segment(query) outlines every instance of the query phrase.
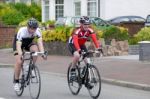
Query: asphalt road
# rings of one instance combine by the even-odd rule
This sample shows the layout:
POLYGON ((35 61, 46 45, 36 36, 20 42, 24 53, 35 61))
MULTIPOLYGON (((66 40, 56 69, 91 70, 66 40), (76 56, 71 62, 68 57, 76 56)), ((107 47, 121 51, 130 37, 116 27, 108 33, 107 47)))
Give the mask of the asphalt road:
MULTIPOLYGON (((67 85, 67 83, 66 76, 64 75, 56 74, 48 72, 43 72, 41 71, 42 84, 42 88, 41 93, 39 99, 91 99, 87 90, 83 87, 80 92, 79 95, 75 96, 71 94, 67 85)), ((111 85, 106 84, 102 83, 102 90, 99 98, 97 99, 150 99, 150 92, 148 91, 139 90, 123 87, 122 87, 111 85)), ((28 87, 25 90, 22 96, 18 98, 13 90, 13 85, 12 81, 13 73, 13 69, 11 68, 0 68, 0 99, 30 99, 30 97, 28 87)))

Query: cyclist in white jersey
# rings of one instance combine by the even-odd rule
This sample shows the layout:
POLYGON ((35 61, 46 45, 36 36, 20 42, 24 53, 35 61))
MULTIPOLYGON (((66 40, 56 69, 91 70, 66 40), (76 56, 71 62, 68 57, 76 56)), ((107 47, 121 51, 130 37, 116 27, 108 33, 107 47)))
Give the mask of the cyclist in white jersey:
MULTIPOLYGON (((42 39, 42 35, 40 29, 38 27, 38 23, 36 19, 32 18, 28 20, 27 25, 26 27, 21 27, 16 35, 15 35, 13 44, 13 48, 15 59, 15 66, 14 70, 15 72, 14 79, 15 77, 14 84, 14 89, 15 91, 19 91, 20 90, 19 83, 19 77, 21 69, 22 62, 21 58, 22 56, 23 50, 27 51, 31 51, 38 52, 36 51, 44 52, 43 42, 42 39), (38 38, 37 43, 38 44, 34 43, 34 40, 33 42, 34 38, 38 38)), ((34 57, 34 62, 36 61, 37 57, 34 57)))

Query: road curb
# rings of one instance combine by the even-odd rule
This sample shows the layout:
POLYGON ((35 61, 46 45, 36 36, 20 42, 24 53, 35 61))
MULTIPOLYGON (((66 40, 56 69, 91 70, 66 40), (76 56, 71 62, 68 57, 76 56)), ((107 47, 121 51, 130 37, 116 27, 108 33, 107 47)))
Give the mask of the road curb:
POLYGON ((14 64, 2 64, 1 62, 0 67, 1 68, 9 68, 14 67, 14 64))
POLYGON ((143 90, 148 91, 150 91, 150 85, 144 84, 135 83, 131 82, 123 81, 114 79, 102 78, 101 77, 102 81, 102 82, 114 85, 126 87, 131 88, 143 90))
MULTIPOLYGON (((145 84, 141 84, 135 83, 124 81, 114 79, 110 79, 102 77, 101 79, 103 83, 107 83, 108 84, 120 86, 125 87, 131 88, 138 89, 146 91, 150 91, 150 85, 145 84)), ((68 74, 64 74, 49 72, 41 72, 44 74, 53 75, 62 77, 66 77, 67 75, 68 74)))
MULTIPOLYGON (((103 83, 105 83, 119 86, 131 88, 143 90, 148 91, 150 91, 150 85, 144 84, 135 83, 131 82, 124 81, 113 79, 106 78, 102 77, 101 79, 103 83)), ((51 72, 47 72, 41 71, 42 75, 43 74, 53 75, 61 77, 65 77, 68 75, 66 74, 57 73, 51 72)), ((0 68, 13 68, 13 64, 0 64, 0 68)))

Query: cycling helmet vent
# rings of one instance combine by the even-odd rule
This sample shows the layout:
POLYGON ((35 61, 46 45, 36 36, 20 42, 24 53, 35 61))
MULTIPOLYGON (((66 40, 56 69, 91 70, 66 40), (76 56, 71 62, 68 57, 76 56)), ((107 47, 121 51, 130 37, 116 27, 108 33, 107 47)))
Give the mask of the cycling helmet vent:
POLYGON ((80 18, 80 23, 84 24, 85 25, 89 25, 90 23, 89 17, 85 16, 84 16, 80 18))
POLYGON ((38 28, 38 23, 36 19, 32 18, 30 20, 29 18, 27 25, 29 26, 27 27, 34 28, 38 28))

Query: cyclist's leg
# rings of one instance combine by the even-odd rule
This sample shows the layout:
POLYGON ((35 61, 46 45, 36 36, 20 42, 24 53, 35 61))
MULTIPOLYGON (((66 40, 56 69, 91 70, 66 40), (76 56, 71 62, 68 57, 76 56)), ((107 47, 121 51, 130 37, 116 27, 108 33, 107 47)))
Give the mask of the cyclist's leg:
MULTIPOLYGON (((39 50, 38 51, 38 47, 35 43, 31 43, 28 47, 29 47, 29 51, 38 52, 39 50)), ((35 63, 37 59, 37 56, 33 57, 33 62, 35 63)), ((28 50, 28 49, 27 48, 27 50, 28 50)))
MULTIPOLYGON (((80 46, 82 51, 83 50, 85 51, 83 52, 88 52, 88 51, 85 45, 80 46)), ((85 64, 87 64, 87 58, 86 56, 84 60, 85 64)))
POLYGON ((69 50, 73 56, 72 66, 74 66, 72 67, 76 66, 77 63, 80 57, 80 55, 78 51, 76 51, 74 44, 70 43, 68 44, 69 50))
POLYGON ((21 57, 22 56, 16 55, 15 56, 15 81, 18 82, 19 82, 19 77, 21 69, 22 62, 21 57))
POLYGON ((15 62, 14 73, 14 81, 15 85, 14 83, 14 89, 15 91, 19 91, 19 87, 18 82, 19 84, 19 79, 21 68, 22 62, 20 54, 19 56, 17 51, 16 48, 16 34, 14 40, 13 45, 13 49, 15 58, 15 62))
POLYGON ((15 82, 19 82, 19 78, 21 67, 22 62, 21 57, 20 55, 19 57, 16 47, 16 40, 17 42, 16 36, 18 35, 15 35, 14 38, 13 44, 13 48, 15 59, 15 65, 14 70, 15 74, 14 72, 14 78, 15 82))

